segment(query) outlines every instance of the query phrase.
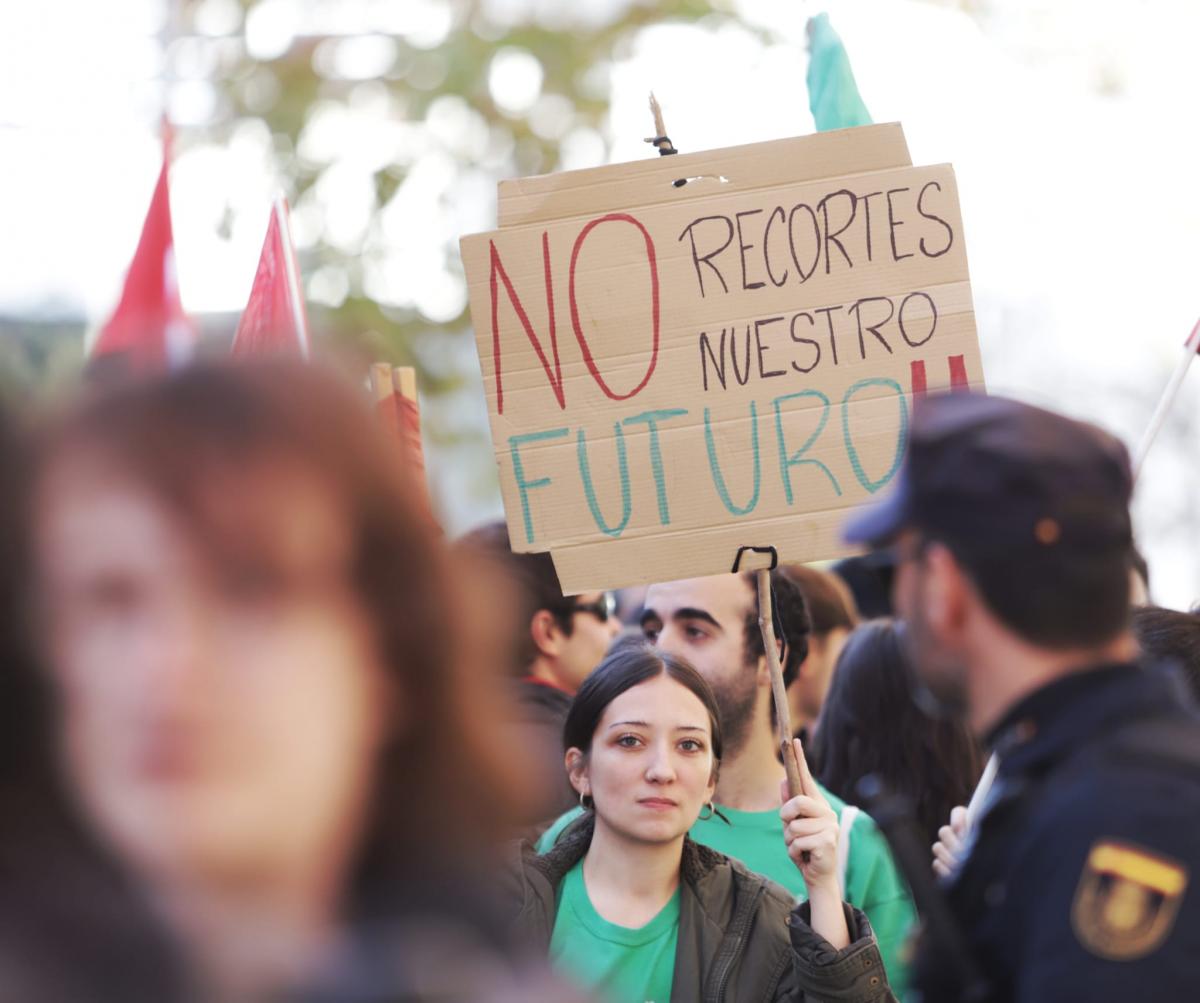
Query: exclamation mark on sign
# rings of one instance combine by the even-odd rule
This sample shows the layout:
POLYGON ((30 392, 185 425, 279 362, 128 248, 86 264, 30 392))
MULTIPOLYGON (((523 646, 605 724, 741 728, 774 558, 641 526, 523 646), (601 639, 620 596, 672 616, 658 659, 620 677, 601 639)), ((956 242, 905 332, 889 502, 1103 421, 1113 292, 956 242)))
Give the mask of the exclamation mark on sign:
MULTIPOLYGON (((965 392, 970 389, 965 367, 964 356, 960 354, 948 357, 948 365, 950 376, 951 392, 965 392)), ((927 392, 927 382, 926 369, 924 360, 914 360, 910 363, 912 394, 914 402, 924 397, 927 392)))

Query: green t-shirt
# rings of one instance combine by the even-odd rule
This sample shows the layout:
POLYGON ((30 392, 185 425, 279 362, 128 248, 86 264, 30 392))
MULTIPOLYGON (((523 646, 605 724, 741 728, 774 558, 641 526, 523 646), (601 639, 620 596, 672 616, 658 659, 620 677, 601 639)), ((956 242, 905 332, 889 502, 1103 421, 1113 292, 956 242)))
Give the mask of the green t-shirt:
POLYGON ((601 992, 605 1000, 615 1003, 670 1003, 680 915, 680 893, 678 889, 658 914, 640 928, 623 927, 605 920, 594 908, 588 895, 581 861, 564 876, 557 893, 557 911, 550 946, 550 960, 560 972, 583 987, 601 992))
MULTIPOLYGON (((917 917, 910 893, 894 862, 885 838, 869 815, 859 811, 848 828, 844 802, 822 787, 823 794, 842 819, 842 833, 847 842, 844 878, 844 898, 864 912, 872 925, 893 992, 901 999, 907 990, 909 975, 905 945, 917 917)), ((787 853, 778 810, 748 812, 717 806, 729 820, 729 825, 718 817, 697 821, 690 833, 693 839, 743 863, 746 867, 775 881, 802 899, 808 896, 801 873, 787 853)), ((553 846, 562 830, 581 813, 577 808, 558 819, 540 838, 538 848, 541 853, 553 846)))

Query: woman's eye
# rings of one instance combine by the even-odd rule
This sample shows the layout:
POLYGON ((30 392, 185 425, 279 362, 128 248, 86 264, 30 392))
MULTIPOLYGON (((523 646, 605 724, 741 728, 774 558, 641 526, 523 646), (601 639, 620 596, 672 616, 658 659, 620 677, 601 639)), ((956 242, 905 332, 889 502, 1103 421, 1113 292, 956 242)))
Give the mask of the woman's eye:
POLYGON ((617 744, 622 747, 629 748, 635 747, 639 744, 639 740, 636 735, 627 734, 619 737, 617 741, 617 744))
POLYGON ((652 644, 657 642, 659 631, 657 628, 647 628, 643 628, 643 634, 645 639, 652 644))
POLYGON ((692 739, 685 739, 680 744, 680 748, 687 752, 701 752, 704 750, 704 746, 696 740, 692 739))
POLYGON ((703 630, 697 627, 688 626, 683 629, 686 637, 691 640, 698 640, 707 636, 703 630))

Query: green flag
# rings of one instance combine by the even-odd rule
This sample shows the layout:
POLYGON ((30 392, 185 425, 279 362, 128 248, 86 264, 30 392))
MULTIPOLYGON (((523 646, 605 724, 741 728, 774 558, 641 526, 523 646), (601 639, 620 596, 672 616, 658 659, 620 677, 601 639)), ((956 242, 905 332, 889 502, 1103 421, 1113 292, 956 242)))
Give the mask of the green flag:
POLYGON ((810 57, 806 80, 811 110, 818 132, 870 124, 872 119, 859 94, 848 55, 839 36, 832 26, 826 12, 809 19, 808 28, 810 57))

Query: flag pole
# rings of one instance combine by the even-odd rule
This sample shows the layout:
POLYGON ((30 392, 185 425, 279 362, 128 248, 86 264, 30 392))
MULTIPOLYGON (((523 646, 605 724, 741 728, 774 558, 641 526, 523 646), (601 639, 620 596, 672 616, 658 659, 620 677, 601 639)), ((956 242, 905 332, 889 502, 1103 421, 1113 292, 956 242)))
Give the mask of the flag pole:
POLYGON ((293 316, 293 320, 300 342, 301 355, 305 358, 309 357, 309 337, 298 279, 299 273, 296 261, 285 196, 279 191, 274 198, 272 208, 280 234, 284 258, 288 296, 293 316))
POLYGON ((1137 478, 1148 454, 1178 394, 1192 360, 1200 351, 1200 321, 1198 321, 1185 343, 1183 356, 1179 361, 1159 401, 1149 424, 1139 443, 1134 458, 1134 477, 1137 478))

